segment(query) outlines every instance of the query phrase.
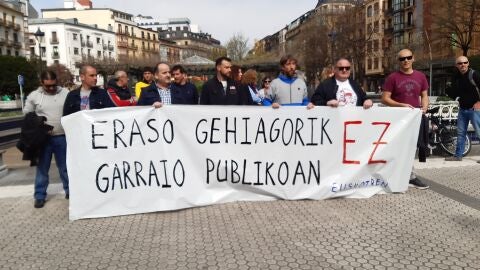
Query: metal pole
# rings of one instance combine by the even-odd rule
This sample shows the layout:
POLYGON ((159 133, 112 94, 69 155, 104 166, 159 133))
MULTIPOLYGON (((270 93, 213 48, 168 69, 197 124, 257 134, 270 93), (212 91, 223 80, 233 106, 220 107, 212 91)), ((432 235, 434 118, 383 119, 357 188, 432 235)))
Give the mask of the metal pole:
POLYGON ((429 67, 429 96, 431 96, 432 92, 432 82, 433 78, 432 63, 432 51, 430 42, 428 34, 428 33, 425 28, 424 30, 424 34, 425 33, 429 49, 429 56, 430 60, 429 67))
POLYGON ((22 114, 24 110, 24 98, 23 91, 23 87, 20 83, 20 98, 21 102, 22 114))

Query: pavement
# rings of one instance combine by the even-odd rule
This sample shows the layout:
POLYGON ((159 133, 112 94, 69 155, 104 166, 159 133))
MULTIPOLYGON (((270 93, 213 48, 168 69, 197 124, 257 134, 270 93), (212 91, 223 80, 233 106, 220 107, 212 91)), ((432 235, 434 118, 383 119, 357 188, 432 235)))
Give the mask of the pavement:
POLYGON ((49 188, 49 197, 44 209, 34 209, 32 200, 34 169, 21 160, 17 149, 9 149, 3 157, 11 172, 0 180, 0 269, 480 269, 480 163, 479 146, 475 146, 477 150, 460 162, 445 162, 442 157, 432 157, 425 163, 414 163, 418 176, 430 184, 431 188, 427 190, 412 189, 402 194, 377 195, 369 199, 339 199, 316 201, 239 202, 182 210, 69 222, 68 217, 68 201, 64 199, 63 193, 55 166, 51 167, 52 183, 49 188))

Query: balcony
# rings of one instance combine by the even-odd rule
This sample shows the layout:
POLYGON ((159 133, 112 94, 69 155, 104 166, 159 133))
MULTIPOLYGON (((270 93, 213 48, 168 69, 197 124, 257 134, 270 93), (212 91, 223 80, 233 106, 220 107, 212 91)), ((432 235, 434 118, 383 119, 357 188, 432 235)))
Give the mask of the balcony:
POLYGON ((129 43, 131 44, 128 44, 128 48, 132 50, 138 50, 138 45, 133 44, 129 43))
POLYGON ((34 46, 37 45, 35 40, 33 39, 29 39, 28 42, 29 47, 30 46, 34 46))
POLYGON ((127 31, 118 30, 117 33, 117 35, 121 35, 128 36, 129 34, 129 32, 127 31))
POLYGON ((7 28, 13 28, 14 24, 12 21, 4 21, 4 26, 7 28))
POLYGON ((107 50, 107 45, 106 44, 102 44, 102 46, 103 50, 107 50))
POLYGON ((128 42, 126 41, 118 41, 117 44, 118 47, 124 48, 128 48, 128 42))
POLYGON ((13 47, 13 41, 11 41, 7 39, 5 45, 8 47, 13 47))
POLYGON ((6 42, 4 38, 0 38, 0 46, 6 45, 5 44, 6 42))
POLYGON ((86 46, 86 42, 82 40, 81 41, 81 46, 84 47, 86 46))
POLYGON ((87 40, 86 45, 88 48, 93 48, 93 44, 92 41, 88 41, 87 40))
POLYGON ((59 53, 54 53, 56 52, 52 53, 52 59, 59 59, 60 58, 59 53))
POLYGON ((18 42, 19 41, 14 41, 13 44, 14 48, 19 49, 23 48, 22 47, 22 43, 18 42))
POLYGON ((114 50, 114 46, 112 45, 108 45, 108 50, 113 51, 114 50))
POLYGON ((15 24, 14 26, 14 30, 19 31, 20 31, 21 27, 21 25, 19 24, 15 24))
POLYGON ((59 42, 58 38, 51 38, 50 40, 50 44, 59 44, 59 42))

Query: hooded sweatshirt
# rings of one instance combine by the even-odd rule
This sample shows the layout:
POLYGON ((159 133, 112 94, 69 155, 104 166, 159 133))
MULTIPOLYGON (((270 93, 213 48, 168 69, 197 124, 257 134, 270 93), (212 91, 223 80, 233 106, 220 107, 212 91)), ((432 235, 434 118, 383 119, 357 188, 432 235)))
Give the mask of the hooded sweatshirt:
POLYGON ((295 77, 288 77, 280 73, 279 77, 273 80, 270 87, 271 91, 271 100, 282 105, 291 105, 295 106, 308 104, 308 95, 307 88, 305 83, 302 79, 295 77))
POLYGON ((38 116, 42 116, 46 117, 46 124, 53 126, 52 135, 54 136, 59 135, 63 135, 64 131, 62 126, 60 120, 63 114, 63 108, 66 97, 68 95, 69 91, 63 88, 57 86, 56 94, 49 94, 40 86, 38 89, 30 93, 27 98, 23 112, 26 114, 30 112, 35 112, 38 116))

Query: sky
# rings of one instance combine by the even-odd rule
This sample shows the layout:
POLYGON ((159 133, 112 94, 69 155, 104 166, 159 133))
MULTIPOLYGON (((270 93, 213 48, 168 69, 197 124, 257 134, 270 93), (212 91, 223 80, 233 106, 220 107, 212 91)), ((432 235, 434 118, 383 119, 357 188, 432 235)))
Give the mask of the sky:
MULTIPOLYGON (((250 47, 255 40, 259 40, 268 35, 275 33, 306 12, 314 8, 318 0, 297 0, 293 1, 275 0, 167 0, 93 0, 93 8, 112 8, 135 15, 141 14, 145 16, 151 16, 165 21, 167 18, 184 17, 190 18, 192 24, 197 24, 203 32, 211 33, 214 38, 218 39, 224 44, 234 33, 241 33, 249 39, 250 47)), ((41 15, 41 9, 52 8, 63 8, 63 0, 29 0, 41 15)))

